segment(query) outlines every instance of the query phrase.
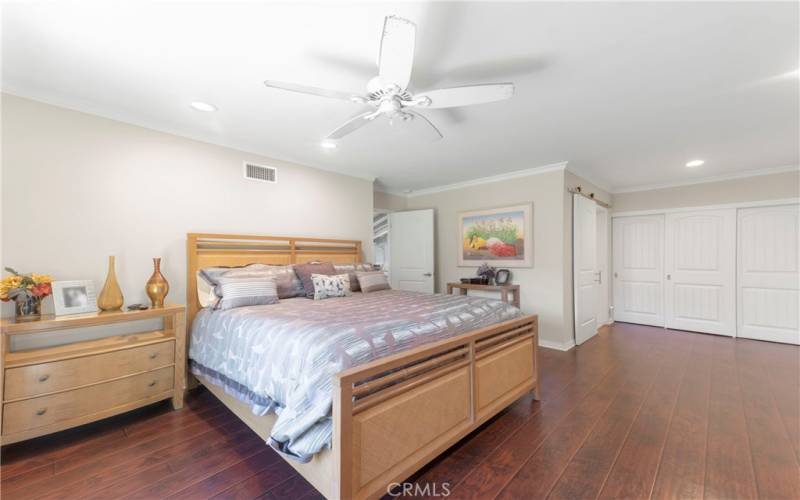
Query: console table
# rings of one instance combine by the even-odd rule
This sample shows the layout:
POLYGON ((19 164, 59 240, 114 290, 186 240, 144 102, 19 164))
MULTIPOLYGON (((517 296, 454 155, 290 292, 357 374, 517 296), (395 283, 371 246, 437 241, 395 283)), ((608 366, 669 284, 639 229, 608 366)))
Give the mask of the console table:
POLYGON ((454 289, 458 289, 461 295, 467 295, 468 290, 491 291, 500 293, 500 300, 520 308, 520 290, 519 285, 494 285, 472 284, 456 282, 451 282, 447 284, 447 293, 452 294, 454 289))

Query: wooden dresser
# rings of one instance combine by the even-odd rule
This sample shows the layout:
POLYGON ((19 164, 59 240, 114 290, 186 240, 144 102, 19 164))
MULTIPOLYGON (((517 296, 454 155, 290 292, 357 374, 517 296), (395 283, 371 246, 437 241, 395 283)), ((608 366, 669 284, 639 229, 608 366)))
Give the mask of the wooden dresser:
POLYGON ((9 444, 77 426, 170 398, 175 409, 182 408, 186 379, 186 330, 184 305, 171 305, 143 311, 105 312, 57 317, 45 316, 39 321, 16 323, 12 318, 0 321, 0 386, 2 390, 2 406, 0 412, 0 443, 9 444), (75 328, 108 326, 112 324, 163 318, 163 329, 115 336, 50 347, 11 352, 9 348, 11 336, 37 334, 75 328))

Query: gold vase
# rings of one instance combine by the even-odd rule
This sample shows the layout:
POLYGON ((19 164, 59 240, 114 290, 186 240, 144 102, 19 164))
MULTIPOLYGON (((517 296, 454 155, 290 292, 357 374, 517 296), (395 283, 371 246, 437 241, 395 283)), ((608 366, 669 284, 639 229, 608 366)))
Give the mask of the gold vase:
POLYGON ((164 300, 169 290, 169 285, 167 281, 161 273, 160 268, 161 258, 154 258, 154 271, 146 285, 146 292, 154 308, 159 308, 164 306, 164 300))
POLYGON ((123 295, 118 283, 115 271, 115 256, 109 256, 109 268, 107 277, 104 285, 97 299, 97 305, 100 310, 105 311, 111 311, 120 309, 124 302, 123 295))

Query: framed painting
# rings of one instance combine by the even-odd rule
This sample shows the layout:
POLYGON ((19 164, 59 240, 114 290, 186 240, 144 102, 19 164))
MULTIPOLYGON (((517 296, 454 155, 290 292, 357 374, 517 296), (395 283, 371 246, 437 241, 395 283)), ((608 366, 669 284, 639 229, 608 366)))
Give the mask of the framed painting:
POLYGON ((460 240, 458 265, 462 267, 478 267, 481 263, 486 262, 496 267, 531 267, 533 250, 532 233, 532 203, 490 209, 486 209, 459 213, 459 234, 460 240))

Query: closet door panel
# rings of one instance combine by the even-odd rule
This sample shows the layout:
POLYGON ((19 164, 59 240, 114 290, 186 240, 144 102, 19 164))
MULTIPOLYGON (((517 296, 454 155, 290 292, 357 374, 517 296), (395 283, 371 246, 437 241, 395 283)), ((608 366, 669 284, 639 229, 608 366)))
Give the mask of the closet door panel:
POLYGON ((614 282, 613 286, 614 304, 614 320, 656 326, 664 326, 663 303, 663 245, 664 215, 653 215, 652 216, 618 217, 613 219, 613 252, 614 282))
POLYGON ((665 246, 665 265, 666 275, 665 288, 666 324, 668 328, 733 336, 735 332, 735 287, 736 209, 721 210, 706 210, 668 214, 666 218, 665 246))
POLYGON ((740 337, 796 344, 800 344, 800 313, 798 309, 800 272, 800 210, 797 205, 745 209, 739 210, 738 277, 738 333, 740 337))

